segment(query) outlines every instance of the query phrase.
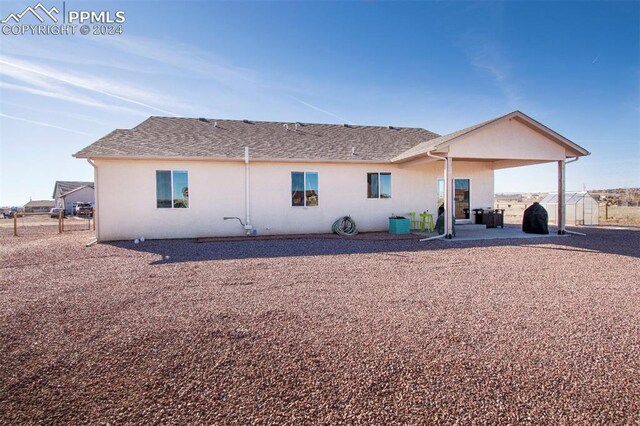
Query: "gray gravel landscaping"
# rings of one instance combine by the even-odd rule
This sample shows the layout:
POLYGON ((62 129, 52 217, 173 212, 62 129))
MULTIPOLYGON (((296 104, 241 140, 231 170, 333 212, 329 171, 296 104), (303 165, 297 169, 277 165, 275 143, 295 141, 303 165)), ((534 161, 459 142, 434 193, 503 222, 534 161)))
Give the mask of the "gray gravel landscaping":
POLYGON ((60 236, 41 227, 23 236, 0 235, 0 423, 105 423, 220 424, 275 423, 380 424, 385 423, 576 424, 640 424, 640 231, 589 229, 587 237, 451 242, 446 241, 306 239, 195 243, 189 240, 129 242, 84 246, 91 238, 91 231, 74 231, 60 236))

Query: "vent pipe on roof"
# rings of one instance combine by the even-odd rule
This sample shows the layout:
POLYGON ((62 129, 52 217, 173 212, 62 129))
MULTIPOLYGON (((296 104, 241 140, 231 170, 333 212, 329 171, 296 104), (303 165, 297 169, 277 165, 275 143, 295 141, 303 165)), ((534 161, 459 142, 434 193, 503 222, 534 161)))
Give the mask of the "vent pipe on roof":
POLYGON ((289 128, 288 124, 284 123, 286 124, 283 124, 283 126, 288 132, 289 128))
POLYGON ((298 127, 302 126, 301 125, 301 123, 297 122, 295 124, 295 131, 297 131, 298 127))
POLYGON ((213 125, 214 128, 217 128, 217 121, 215 121, 213 125))
POLYGON ((356 149, 355 147, 352 147, 352 150, 351 155, 353 156, 357 156, 356 151, 355 153, 356 149))

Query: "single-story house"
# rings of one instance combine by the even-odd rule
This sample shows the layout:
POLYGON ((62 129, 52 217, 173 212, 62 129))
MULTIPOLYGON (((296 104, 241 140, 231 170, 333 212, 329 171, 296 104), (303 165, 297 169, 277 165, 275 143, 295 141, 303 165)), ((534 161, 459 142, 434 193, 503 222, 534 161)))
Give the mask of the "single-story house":
MULTIPOLYGON (((552 162, 558 163, 558 192, 564 193, 565 163, 590 152, 519 111, 515 112, 442 136, 422 128, 273 122, 152 117, 129 130, 115 130, 73 155, 87 160, 94 168, 97 216, 96 237, 100 241, 138 238, 177 238, 217 236, 312 233, 331 232, 331 224, 340 216, 351 215, 361 232, 387 230, 388 216, 425 211, 436 212, 440 203, 455 214, 456 222, 472 222, 471 209, 492 207, 494 195, 494 171, 498 169, 552 162), (224 219, 237 216, 242 222, 224 219)), ((445 238, 452 238, 452 215, 446 215, 445 238)), ((565 233, 561 223, 559 232, 565 233)))
POLYGON ((48 212, 55 207, 55 202, 52 200, 31 200, 24 205, 24 213, 41 213, 48 212))
POLYGON ((53 197, 56 203, 56 207, 63 208, 67 214, 73 214, 73 204, 80 202, 84 202, 95 203, 94 182, 70 181, 56 181, 54 187, 53 197))

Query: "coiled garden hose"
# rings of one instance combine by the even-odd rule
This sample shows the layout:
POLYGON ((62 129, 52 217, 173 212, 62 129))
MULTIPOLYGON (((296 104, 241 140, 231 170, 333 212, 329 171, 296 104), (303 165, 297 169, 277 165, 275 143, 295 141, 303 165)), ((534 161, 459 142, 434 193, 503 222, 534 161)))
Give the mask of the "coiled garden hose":
POLYGON ((342 236, 346 236, 355 235, 358 233, 355 222, 349 215, 344 217, 340 218, 335 221, 332 226, 332 231, 337 234, 342 236))

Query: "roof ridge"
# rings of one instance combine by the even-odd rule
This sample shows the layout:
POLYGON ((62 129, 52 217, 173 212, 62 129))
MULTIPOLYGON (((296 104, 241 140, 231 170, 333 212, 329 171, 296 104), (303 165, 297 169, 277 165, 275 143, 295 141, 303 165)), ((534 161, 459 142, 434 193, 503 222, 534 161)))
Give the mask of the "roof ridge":
POLYGON ((401 126, 391 125, 358 124, 344 123, 328 123, 308 122, 291 120, 285 121, 262 120, 242 119, 214 118, 202 117, 167 116, 166 116, 152 116, 130 129, 116 129, 113 131, 120 130, 133 130, 139 127, 149 120, 151 119, 172 120, 190 120, 202 122, 202 118, 206 119, 210 122, 232 122, 236 123, 249 122, 249 124, 294 124, 298 123, 302 125, 325 126, 338 126, 350 128, 375 128, 391 130, 399 129, 424 130, 434 134, 436 133, 422 127, 401 126))

